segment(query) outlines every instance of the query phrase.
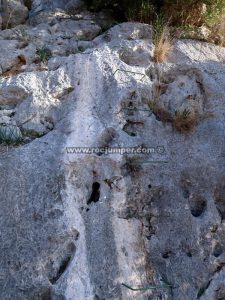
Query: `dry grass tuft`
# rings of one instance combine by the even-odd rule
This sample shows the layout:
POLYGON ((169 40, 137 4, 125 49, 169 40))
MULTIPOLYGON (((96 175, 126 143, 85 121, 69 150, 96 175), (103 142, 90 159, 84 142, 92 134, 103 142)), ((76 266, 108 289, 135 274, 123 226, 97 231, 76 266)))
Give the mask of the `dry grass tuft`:
POLYGON ((166 27, 160 34, 160 35, 155 38, 155 47, 154 51, 153 58, 156 63, 162 63, 166 62, 171 51, 173 47, 172 44, 172 40, 168 33, 168 31, 166 27))
POLYGON ((173 47, 173 41, 170 34, 169 27, 169 22, 165 21, 164 16, 162 15, 157 15, 155 22, 153 24, 153 40, 155 47, 154 51, 153 58, 156 63, 161 63, 166 62, 171 51, 173 47))
POLYGON ((171 3, 167 3, 167 5, 163 7, 163 12, 166 19, 170 19, 170 25, 175 26, 183 26, 187 25, 192 26, 202 26, 204 22, 204 16, 206 8, 204 4, 199 1, 174 1, 171 3))

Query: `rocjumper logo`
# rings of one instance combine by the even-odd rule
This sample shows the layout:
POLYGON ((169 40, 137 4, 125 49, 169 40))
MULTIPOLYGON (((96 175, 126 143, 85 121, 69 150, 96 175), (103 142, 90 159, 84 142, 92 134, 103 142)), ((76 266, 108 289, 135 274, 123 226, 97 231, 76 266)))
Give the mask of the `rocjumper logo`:
POLYGON ((67 147, 66 150, 68 154, 106 154, 104 155, 113 154, 118 154, 122 155, 127 154, 164 154, 165 150, 164 146, 158 146, 156 147, 67 147))

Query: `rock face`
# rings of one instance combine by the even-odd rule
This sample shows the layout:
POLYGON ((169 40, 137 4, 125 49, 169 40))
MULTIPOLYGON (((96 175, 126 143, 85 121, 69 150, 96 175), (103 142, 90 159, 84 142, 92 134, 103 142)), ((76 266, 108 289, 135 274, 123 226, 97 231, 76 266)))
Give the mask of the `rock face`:
POLYGON ((22 25, 0 32, 1 63, 0 94, 0 204, 0 299, 9 300, 132 300, 156 300, 225 299, 224 279, 225 275, 225 190, 224 177, 225 87, 224 48, 191 40, 177 40, 167 63, 157 64, 153 62, 152 27, 147 25, 129 22, 117 25, 101 34, 100 16, 85 11, 71 17, 64 9, 64 0, 57 14, 46 10, 30 25, 22 25), (123 153, 88 152, 86 147, 99 148, 137 148, 143 152, 123 153), (19 141, 1 141, 1 133, 8 133, 12 128, 19 137, 19 141), (79 147, 87 152, 81 153, 73 147, 79 147), (134 291, 130 288, 148 288, 134 291))
POLYGON ((21 0, 1 0, 0 3, 0 13, 2 21, 0 23, 2 23, 3 28, 7 28, 14 27, 22 23, 25 23, 26 20, 28 15, 28 8, 23 4, 25 3, 21 0))

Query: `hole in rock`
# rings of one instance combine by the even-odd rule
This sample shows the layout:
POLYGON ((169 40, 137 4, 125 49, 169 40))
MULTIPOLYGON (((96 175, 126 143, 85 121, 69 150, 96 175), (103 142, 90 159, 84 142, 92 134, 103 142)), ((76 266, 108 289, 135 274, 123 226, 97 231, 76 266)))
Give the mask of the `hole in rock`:
POLYGON ((165 259, 168 259, 172 254, 172 252, 170 251, 164 251, 166 252, 162 253, 162 257, 165 259))
POLYGON ((215 246, 214 245, 213 254, 215 257, 219 257, 223 252, 223 249, 220 243, 217 242, 215 246))
POLYGON ((126 120, 126 124, 123 126, 122 130, 128 134, 128 135, 133 136, 137 136, 137 133, 140 128, 140 126, 142 127, 144 126, 144 122, 140 120, 126 120))
POLYGON ((131 124, 125 124, 123 128, 121 129, 129 135, 133 137, 137 136, 137 135, 134 131, 133 133, 133 128, 129 125, 131 124))
POLYGON ((61 261, 60 261, 58 269, 55 273, 55 275, 50 278, 49 277, 49 281, 53 284, 55 284, 63 274, 66 270, 69 265, 70 262, 75 252, 75 245, 72 243, 70 243, 67 247, 66 251, 64 251, 64 258, 60 257, 61 261))
POLYGON ((186 255, 189 257, 192 257, 193 256, 191 251, 189 250, 190 251, 186 251, 186 255))
POLYGON ((87 204, 91 204, 89 203, 93 202, 95 203, 99 201, 100 195, 100 183, 96 182, 95 181, 92 185, 92 192, 90 197, 87 203, 87 204))
POLYGON ((207 202, 206 202, 205 198, 204 198, 201 196, 196 196, 189 200, 191 213, 194 217, 198 217, 202 215, 202 214, 205 210, 207 206, 207 202))
POLYGON ((188 190, 184 190, 183 192, 183 196, 185 199, 189 198, 190 194, 190 193, 188 190))

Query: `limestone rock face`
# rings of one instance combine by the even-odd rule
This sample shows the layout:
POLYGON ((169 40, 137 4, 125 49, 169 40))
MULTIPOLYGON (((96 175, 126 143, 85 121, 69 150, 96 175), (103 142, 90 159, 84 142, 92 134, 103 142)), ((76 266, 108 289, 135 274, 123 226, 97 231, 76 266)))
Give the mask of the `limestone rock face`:
MULTIPOLYGON (((99 15, 84 11, 69 17, 63 3, 56 7, 58 15, 51 9, 44 8, 45 20, 41 15, 33 22, 0 32, 0 143, 0 300, 145 300, 152 299, 156 300, 225 299, 224 283, 225 245, 225 188, 224 181, 225 89, 224 48, 191 40, 177 40, 166 63, 158 64, 153 61, 152 27, 148 25, 130 22, 119 24, 102 33, 102 25, 95 20, 99 15), (8 141, 1 141, 1 132, 7 133, 14 128, 20 140, 17 144, 7 135, 8 141), (124 153, 105 153, 107 147, 114 149, 122 148, 124 153), (130 288, 148 288, 134 291, 130 288), (126 154, 124 148, 132 150, 126 154)), ((48 6, 48 2, 34 1, 31 10, 41 4, 48 6)))

